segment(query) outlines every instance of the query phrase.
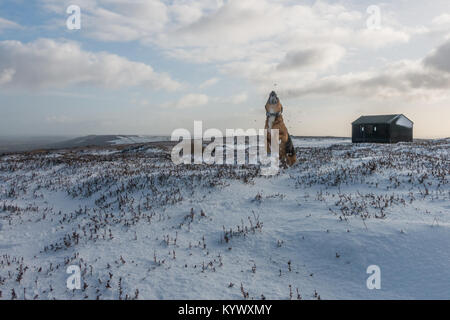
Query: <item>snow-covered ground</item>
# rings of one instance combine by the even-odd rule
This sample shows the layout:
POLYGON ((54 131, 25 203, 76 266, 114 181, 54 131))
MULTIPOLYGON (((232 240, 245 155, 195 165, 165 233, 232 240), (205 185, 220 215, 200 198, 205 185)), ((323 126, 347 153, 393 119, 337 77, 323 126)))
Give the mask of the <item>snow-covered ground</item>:
POLYGON ((336 144, 351 144, 351 138, 293 138, 292 140, 295 147, 329 147, 336 144))
POLYGON ((258 166, 240 166, 172 165, 169 150, 144 147, 122 151, 113 150, 65 151, 10 155, 0 158, 0 299, 135 299, 387 299, 450 299, 450 178, 449 139, 392 145, 352 144, 346 139, 295 139, 295 143, 299 164, 272 177, 261 177, 258 166), (80 265, 82 272, 82 289, 73 291, 66 288, 68 265, 80 265), (381 290, 368 290, 366 268, 375 264, 381 269, 381 290))

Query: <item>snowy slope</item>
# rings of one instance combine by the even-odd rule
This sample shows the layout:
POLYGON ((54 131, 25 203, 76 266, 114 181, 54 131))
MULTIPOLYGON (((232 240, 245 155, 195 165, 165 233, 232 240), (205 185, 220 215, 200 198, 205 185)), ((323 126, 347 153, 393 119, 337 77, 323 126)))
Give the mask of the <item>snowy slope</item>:
POLYGON ((353 145, 346 141, 319 141, 296 138, 294 142, 299 162, 295 167, 283 170, 275 177, 261 177, 257 166, 173 166, 167 151, 143 148, 132 152, 103 151, 86 153, 70 151, 16 155, 0 158, 0 299, 97 299, 241 299, 248 294, 249 299, 396 299, 450 299, 450 178, 449 140, 423 141, 412 144, 382 145, 353 145), (66 267, 74 264, 81 266, 83 289, 72 291, 66 288, 66 267), (368 265, 378 265, 381 269, 381 290, 368 290, 366 285, 368 265))

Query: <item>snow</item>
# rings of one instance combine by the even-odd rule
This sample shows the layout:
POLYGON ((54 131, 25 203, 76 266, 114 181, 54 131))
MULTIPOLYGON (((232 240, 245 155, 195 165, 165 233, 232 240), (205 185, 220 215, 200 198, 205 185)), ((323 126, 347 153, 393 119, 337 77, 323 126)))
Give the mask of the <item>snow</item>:
POLYGON ((292 140, 295 147, 322 147, 324 148, 329 147, 336 144, 351 144, 351 139, 349 138, 293 138, 292 140))
POLYGON ((286 299, 297 299, 297 289, 303 299, 387 299, 450 299, 450 238, 449 139, 429 140, 391 145, 365 144, 352 145, 349 139, 317 138, 293 138, 299 164, 272 177, 261 177, 258 166, 240 166, 172 165, 169 155, 170 151, 154 148, 131 149, 127 152, 99 151, 82 152, 60 151, 48 154, 19 154, 0 158, 0 299, 12 299, 13 293, 20 299, 118 299, 135 298, 142 299, 243 299, 241 288, 252 299, 286 299), (71 291, 66 286, 68 265, 80 265, 83 289, 71 291), (381 270, 381 290, 368 290, 366 268, 377 264, 381 270))

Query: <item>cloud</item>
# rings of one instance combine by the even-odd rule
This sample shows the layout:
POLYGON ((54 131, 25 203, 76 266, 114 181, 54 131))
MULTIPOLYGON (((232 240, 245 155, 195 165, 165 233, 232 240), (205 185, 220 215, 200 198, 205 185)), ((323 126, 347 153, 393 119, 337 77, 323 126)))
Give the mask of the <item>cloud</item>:
POLYGON ((319 1, 310 6, 287 1, 257 0, 231 0, 214 10, 204 14, 196 21, 186 26, 178 26, 172 29, 168 29, 151 41, 166 50, 169 55, 181 59, 193 62, 217 62, 248 59, 252 57, 262 58, 270 62, 278 62, 286 53, 297 50, 306 44, 310 47, 321 45, 325 43, 344 46, 367 47, 371 48, 407 42, 410 38, 406 28, 402 28, 397 25, 393 27, 387 21, 381 29, 376 32, 368 30, 364 26, 365 22, 361 13, 336 4, 330 4, 319 1))
POLYGON ((72 119, 64 115, 60 116, 53 115, 51 116, 46 117, 46 122, 52 124, 68 124, 73 122, 73 119, 72 119))
MULTIPOLYGON (((82 18, 82 27, 86 35, 91 38, 102 41, 124 42, 137 41, 145 42, 164 32, 169 28, 174 27, 178 27, 192 23, 201 17, 205 12, 211 8, 216 8, 221 1, 199 0, 174 0, 169 2, 160 0, 132 0, 128 1, 108 0, 78 0, 76 4, 81 8, 82 18)), ((61 15, 65 15, 64 9, 68 7, 74 1, 66 0, 39 0, 43 7, 50 11, 61 15)))
POLYGON ((450 89, 450 63, 448 58, 450 55, 450 40, 445 43, 433 51, 423 59, 418 61, 406 60, 388 64, 380 70, 339 75, 324 77, 310 83, 285 90, 284 95, 290 97, 298 97, 310 95, 339 95, 364 97, 373 98, 388 98, 392 97, 421 98, 431 100, 443 96, 447 96, 450 89))
POLYGON ((446 13, 445 13, 436 17, 432 20, 432 24, 436 26, 449 25, 450 23, 450 14, 446 13))
POLYGON ((345 49, 341 47, 337 46, 322 46, 324 47, 309 48, 288 52, 285 57, 277 66, 277 70, 282 71, 308 68, 309 69, 317 69, 315 70, 325 69, 335 64, 342 59, 345 53, 345 49))
POLYGON ((18 24, 14 22, 0 17, 0 32, 6 29, 15 29, 20 28, 22 27, 18 24))
MULTIPOLYGON (((168 1, 156 0, 123 2, 107 0, 80 0, 79 5, 82 9, 84 34, 97 40, 122 42, 139 41, 145 44, 158 46, 170 57, 197 63, 241 60, 256 56, 272 62, 279 62, 280 57, 299 49, 300 43, 315 46, 325 43, 343 46, 381 47, 394 44, 408 42, 409 36, 408 29, 401 26, 391 19, 384 21, 381 29, 376 32, 365 29, 365 13, 346 8, 339 4, 334 4, 318 1, 311 5, 290 1, 266 0, 215 0, 178 0, 168 1)), ((63 14, 61 7, 71 2, 66 0, 62 5, 60 0, 41 0, 47 9, 63 14)))
POLYGON ((248 100, 248 96, 247 92, 242 92, 234 95, 219 97, 215 97, 211 100, 214 102, 220 104, 228 104, 237 105, 245 102, 248 100))
POLYGON ((37 89, 44 88, 57 88, 73 86, 93 86, 111 88, 138 86, 157 89, 176 90, 182 85, 166 74, 155 72, 152 67, 143 63, 134 62, 120 56, 104 52, 95 53, 83 50, 76 42, 64 42, 47 39, 39 39, 33 42, 25 43, 18 41, 0 41, 0 85, 12 87, 33 88, 37 89))
POLYGON ((203 106, 209 103, 216 104, 231 104, 235 105, 243 103, 248 100, 248 95, 245 91, 237 94, 225 97, 210 97, 204 94, 194 93, 190 93, 183 96, 178 100, 173 102, 164 103, 162 106, 169 109, 187 109, 199 107, 203 106))
POLYGON ((8 83, 12 81, 13 77, 16 72, 14 69, 4 69, 4 70, 0 72, 0 85, 3 85, 8 83))
POLYGON ((449 13, 445 13, 436 17, 432 20, 431 27, 429 28, 431 33, 440 33, 449 34, 450 26, 450 15, 449 13))
POLYGON ((191 93, 183 96, 177 102, 173 104, 169 104, 170 107, 173 107, 177 109, 184 109, 206 105, 209 101, 209 97, 207 96, 208 95, 191 93))
POLYGON ((440 46, 435 50, 424 60, 424 64, 429 67, 433 68, 439 71, 443 71, 449 73, 450 73, 450 40, 440 46))
MULTIPOLYGON (((104 41, 136 41, 157 48, 166 56, 191 63, 212 64, 223 74, 248 80, 261 91, 270 90, 275 82, 293 97, 311 94, 335 94, 342 93, 361 96, 374 93, 382 97, 401 95, 428 95, 433 92, 447 87, 447 75, 443 73, 448 67, 442 54, 428 57, 422 61, 403 61, 388 64, 381 69, 335 75, 329 74, 338 69, 339 63, 353 58, 352 54, 367 53, 374 49, 403 45, 416 35, 422 35, 439 30, 448 30, 449 14, 441 14, 426 26, 405 26, 397 21, 395 9, 402 8, 386 4, 382 4, 382 24, 378 30, 369 30, 366 26, 367 14, 365 10, 356 10, 338 3, 317 1, 310 4, 287 0, 230 0, 226 1, 192 0, 178 0, 166 1, 158 0, 122 2, 110 0, 80 0, 85 25, 84 34, 92 38, 104 41)), ((51 10, 61 12, 60 0, 40 0, 51 10)), ((205 88, 216 81, 211 79, 201 84, 199 88, 205 88)))
POLYGON ((429 37, 434 36, 439 37, 443 36, 450 39, 450 14, 446 13, 443 13, 430 20, 430 22, 425 25, 417 26, 415 28, 411 28, 415 34, 428 36, 429 37))
POLYGON ((230 102, 233 104, 240 104, 246 102, 248 99, 248 97, 247 93, 244 92, 239 94, 231 96, 230 102))
MULTIPOLYGON (((138 40, 147 37, 151 37, 154 33, 162 30, 168 21, 168 15, 166 6, 162 1, 156 0, 148 0, 144 1, 140 0, 123 1, 111 0, 79 0, 75 3, 81 8, 81 13, 82 21, 81 26, 84 32, 88 37, 99 40, 104 41, 126 42, 138 40)), ((48 10, 55 13, 66 16, 65 9, 70 5, 75 4, 71 0, 41 0, 40 3, 48 10)))
POLYGON ((205 81, 199 85, 199 89, 200 87, 201 89, 209 87, 214 85, 217 84, 220 80, 219 78, 213 77, 215 78, 211 78, 205 81))
POLYGON ((215 64, 224 75, 248 79, 262 91, 272 87, 274 83, 287 87, 316 79, 321 73, 328 72, 346 57, 347 51, 343 48, 349 48, 353 50, 378 48, 407 43, 410 39, 412 31, 399 25, 393 19, 385 20, 380 30, 368 30, 365 26, 365 14, 354 10, 348 9, 341 5, 318 1, 311 5, 288 1, 256 0, 230 0, 215 9, 203 12, 196 21, 186 25, 176 25, 144 41, 160 47, 167 56, 188 62, 215 64))

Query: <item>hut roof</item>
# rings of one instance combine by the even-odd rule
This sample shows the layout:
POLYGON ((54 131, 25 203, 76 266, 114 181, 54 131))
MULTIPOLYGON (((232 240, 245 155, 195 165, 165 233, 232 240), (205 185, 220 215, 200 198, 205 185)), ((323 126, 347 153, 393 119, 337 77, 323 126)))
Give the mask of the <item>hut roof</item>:
POLYGON ((406 118, 403 114, 394 114, 392 115, 380 115, 362 116, 353 122, 352 124, 356 125, 361 124, 389 124, 393 122, 395 120, 402 116, 409 120, 410 119, 406 118))

